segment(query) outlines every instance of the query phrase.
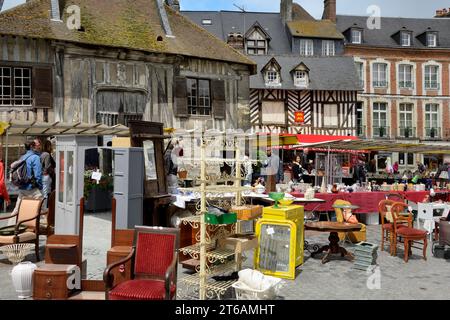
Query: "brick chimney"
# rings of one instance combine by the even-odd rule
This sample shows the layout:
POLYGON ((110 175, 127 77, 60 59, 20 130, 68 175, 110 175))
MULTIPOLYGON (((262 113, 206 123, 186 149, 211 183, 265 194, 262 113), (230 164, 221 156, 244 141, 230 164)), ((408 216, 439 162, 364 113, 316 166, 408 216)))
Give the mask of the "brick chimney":
POLYGON ((293 1, 291 0, 281 0, 280 7, 280 13, 283 25, 284 25, 288 22, 292 21, 292 15, 293 15, 292 11, 293 1))
POLYGON ((178 12, 180 11, 180 5, 179 0, 166 0, 166 4, 174 10, 178 12))
POLYGON ((335 23, 337 19, 336 18, 336 0, 324 0, 324 10, 323 14, 322 19, 326 19, 330 20, 335 23))

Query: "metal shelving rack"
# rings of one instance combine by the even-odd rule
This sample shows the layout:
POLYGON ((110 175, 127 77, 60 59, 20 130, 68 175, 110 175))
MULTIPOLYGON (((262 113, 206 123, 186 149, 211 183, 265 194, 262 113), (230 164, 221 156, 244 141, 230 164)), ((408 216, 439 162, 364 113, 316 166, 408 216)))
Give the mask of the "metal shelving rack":
POLYGON ((181 191, 198 193, 201 201, 197 205, 197 215, 182 219, 182 223, 200 231, 196 235, 196 244, 179 249, 183 254, 188 255, 193 259, 199 260, 199 264, 196 268, 197 273, 180 279, 185 285, 196 293, 197 289, 200 300, 210 299, 223 296, 235 281, 215 281, 212 276, 219 275, 236 270, 241 261, 235 261, 236 257, 240 258, 233 250, 216 248, 215 244, 216 240, 232 236, 236 231, 236 224, 228 225, 213 225, 205 223, 205 215, 209 201, 214 201, 223 206, 240 205, 245 202, 242 196, 242 191, 251 189, 240 185, 245 176, 245 172, 241 172, 241 149, 238 144, 243 141, 238 139, 246 136, 244 135, 231 134, 232 138, 225 136, 220 144, 224 151, 234 151, 234 159, 215 158, 206 155, 208 147, 217 147, 218 135, 206 134, 203 130, 200 140, 200 157, 184 158, 183 161, 190 161, 194 163, 200 163, 200 175, 196 180, 200 187, 186 188, 181 188, 181 191), (225 164, 235 169, 233 174, 208 174, 207 169, 208 164, 221 166, 225 164), (225 194, 234 195, 230 201, 225 198, 225 194), (225 185, 214 185, 216 183, 225 183, 225 185), (233 185, 226 184, 234 181, 233 185))

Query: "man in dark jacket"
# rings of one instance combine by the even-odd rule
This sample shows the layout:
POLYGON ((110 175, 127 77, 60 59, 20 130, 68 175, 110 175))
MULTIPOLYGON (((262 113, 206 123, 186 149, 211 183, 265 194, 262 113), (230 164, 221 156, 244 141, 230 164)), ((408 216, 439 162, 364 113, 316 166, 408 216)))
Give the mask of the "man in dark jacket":
POLYGON ((21 160, 25 159, 27 170, 27 175, 29 179, 29 182, 23 186, 19 188, 18 198, 13 214, 17 213, 20 205, 21 199, 25 197, 38 198, 43 197, 42 192, 43 185, 42 184, 42 167, 40 158, 39 153, 36 149, 35 141, 30 141, 25 143, 26 154, 21 157, 21 160))

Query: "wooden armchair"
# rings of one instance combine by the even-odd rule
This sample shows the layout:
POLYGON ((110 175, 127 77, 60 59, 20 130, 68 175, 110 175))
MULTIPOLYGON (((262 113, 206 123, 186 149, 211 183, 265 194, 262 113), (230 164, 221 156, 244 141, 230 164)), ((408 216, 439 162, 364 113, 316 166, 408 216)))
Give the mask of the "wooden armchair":
POLYGON ((6 235, 0 236, 0 245, 6 245, 20 243, 34 243, 35 247, 36 261, 40 261, 39 248, 39 226, 41 209, 43 202, 43 198, 33 199, 35 198, 22 198, 18 209, 17 213, 10 216, 0 218, 0 220, 15 218, 16 221, 14 226, 14 230, 11 235, 6 235))
POLYGON ((135 227, 134 245, 129 255, 125 258, 111 264, 105 269, 104 276, 104 280, 106 287, 105 296, 107 300, 167 300, 176 299, 177 273, 177 263, 179 243, 179 229, 154 227, 135 227), (131 280, 122 282, 114 287, 114 269, 119 268, 124 265, 131 260, 131 280))
MULTIPOLYGON (((361 230, 359 231, 347 232, 348 233, 342 232, 339 233, 339 238, 341 241, 345 239, 347 237, 350 242, 355 243, 363 241, 366 241, 366 225, 358 222, 361 226, 361 230)), ((334 208, 335 210, 336 218, 337 222, 348 222, 350 223, 352 222, 346 221, 345 221, 343 211, 341 208, 334 208)), ((351 203, 347 201, 343 200, 336 200, 333 205, 351 205, 351 203)))

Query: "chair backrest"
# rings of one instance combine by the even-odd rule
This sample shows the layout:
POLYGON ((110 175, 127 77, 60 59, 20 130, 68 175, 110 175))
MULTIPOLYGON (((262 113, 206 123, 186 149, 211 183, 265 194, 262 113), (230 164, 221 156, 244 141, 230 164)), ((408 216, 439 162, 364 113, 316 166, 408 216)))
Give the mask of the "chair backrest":
POLYGON ((385 219, 389 221, 389 222, 393 222, 388 220, 390 220, 391 219, 387 219, 387 213, 390 212, 391 212, 392 206, 395 202, 396 201, 390 200, 381 200, 378 205, 378 210, 381 217, 381 221, 383 225, 385 223, 385 219))
POLYGON ((164 277, 168 267, 170 266, 177 253, 179 246, 180 230, 173 228, 149 227, 136 227, 135 232, 135 251, 136 249, 134 272, 136 278, 143 276, 149 276, 164 277))
POLYGON ((393 222, 397 221, 400 217, 400 213, 404 211, 404 209, 408 208, 408 205, 402 202, 395 202, 392 206, 391 212, 392 216, 393 222))
POLYGON ((18 215, 17 222, 19 223, 25 220, 30 220, 22 223, 22 224, 32 229, 37 230, 38 225, 37 224, 39 220, 41 209, 43 202, 44 198, 33 199, 35 198, 22 198, 20 204, 18 211, 18 215))
POLYGON ((386 200, 391 200, 396 201, 403 202, 405 201, 405 197, 401 194, 397 193, 388 193, 386 196, 386 200))
MULTIPOLYGON (((340 208, 334 208, 336 216, 336 221, 339 222, 344 222, 344 218, 342 209, 340 208)), ((333 205, 351 205, 351 203, 347 201, 339 199, 337 199, 334 203, 333 205)))

